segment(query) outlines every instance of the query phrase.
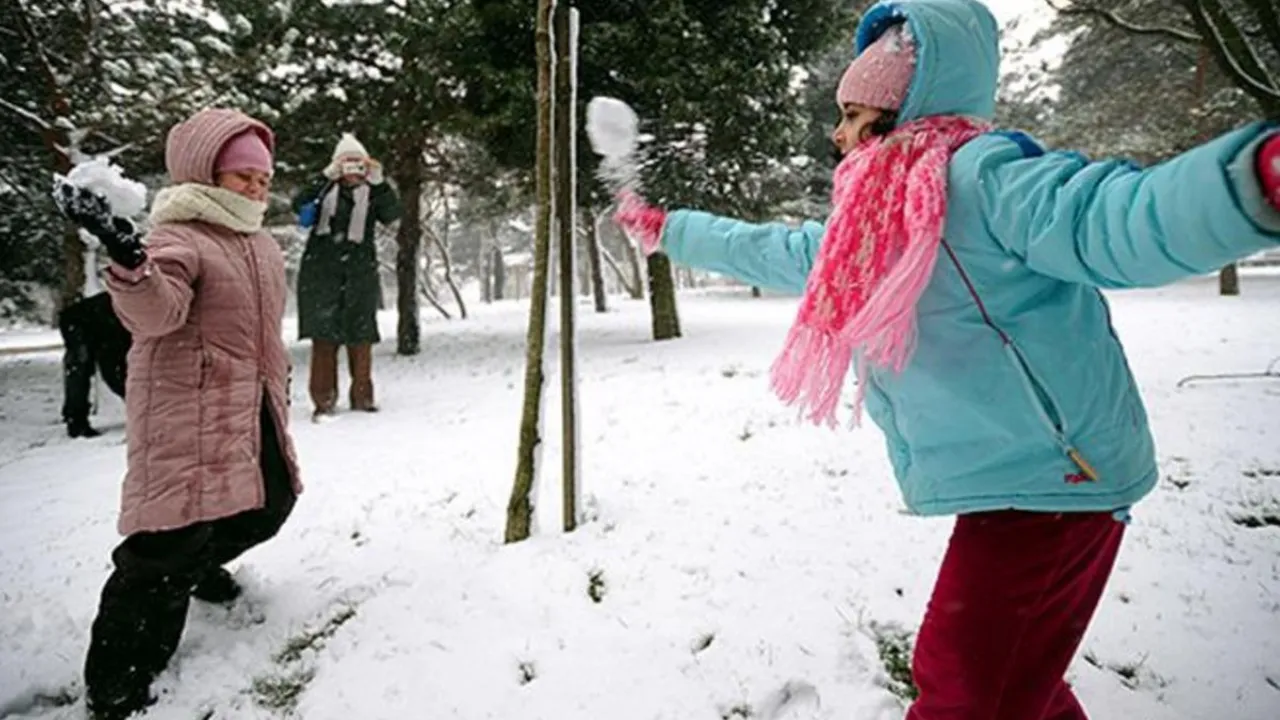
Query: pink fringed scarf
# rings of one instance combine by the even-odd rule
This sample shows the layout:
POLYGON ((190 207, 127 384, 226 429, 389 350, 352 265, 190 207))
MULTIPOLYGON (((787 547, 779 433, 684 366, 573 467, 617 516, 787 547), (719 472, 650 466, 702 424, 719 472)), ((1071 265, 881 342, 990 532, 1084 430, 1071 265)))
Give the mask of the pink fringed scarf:
POLYGON ((958 116, 935 116, 905 123, 891 134, 868 141, 848 155, 834 171, 833 210, 797 316, 782 351, 772 367, 772 386, 786 404, 798 402, 813 423, 836 426, 836 410, 843 382, 856 353, 857 392, 852 423, 859 424, 865 394, 867 361, 899 373, 909 360, 916 340, 916 305, 932 275, 941 242, 947 206, 947 173, 951 155, 961 146, 991 128, 986 122, 958 116))

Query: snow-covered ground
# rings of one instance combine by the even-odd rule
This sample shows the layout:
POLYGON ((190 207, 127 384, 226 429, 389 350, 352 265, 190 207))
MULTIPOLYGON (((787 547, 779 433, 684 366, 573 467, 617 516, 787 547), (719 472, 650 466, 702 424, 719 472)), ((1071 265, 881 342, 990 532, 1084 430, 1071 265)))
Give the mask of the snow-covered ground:
MULTIPOLYGON (((248 597, 229 611, 195 604, 179 655, 157 684, 164 696, 146 718, 413 718, 611 720, 782 718, 898 719, 902 705, 888 692, 875 638, 883 626, 917 627, 951 523, 904 516, 876 430, 830 432, 798 424, 767 390, 766 371, 796 307, 793 299, 753 300, 741 291, 682 298, 684 340, 650 343, 645 305, 618 300, 608 316, 580 313, 581 422, 588 522, 572 535, 559 534, 557 377, 550 376, 539 536, 515 547, 500 543, 513 470, 523 368, 525 305, 481 307, 469 322, 428 322, 422 356, 403 360, 382 344, 375 370, 384 413, 306 423, 305 382, 294 382, 294 421, 308 488, 282 535, 236 564, 248 597)), ((1116 574, 1071 675, 1094 720, 1272 720, 1280 716, 1280 476, 1280 382, 1268 380, 1174 387, 1185 374, 1260 370, 1280 353, 1280 278, 1248 278, 1241 299, 1219 299, 1210 281, 1114 296, 1115 316, 1154 419, 1165 481, 1137 510, 1116 574)), ((74 696, 98 589, 107 575, 123 456, 120 405, 108 395, 96 422, 110 431, 100 440, 68 441, 56 421, 61 394, 57 352, 0 355, 0 717, 41 694, 74 696)), ((80 717, 73 704, 14 717, 80 717)))

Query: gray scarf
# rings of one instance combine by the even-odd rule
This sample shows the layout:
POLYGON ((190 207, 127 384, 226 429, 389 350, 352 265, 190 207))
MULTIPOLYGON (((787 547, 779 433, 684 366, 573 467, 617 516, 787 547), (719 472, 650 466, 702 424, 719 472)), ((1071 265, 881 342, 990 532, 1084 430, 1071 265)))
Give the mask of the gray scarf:
MULTIPOLYGON (((370 185, 365 182, 352 189, 354 205, 352 209, 346 236, 347 241, 354 243, 361 243, 364 238, 369 207, 370 185)), ((321 203, 319 217, 316 228, 316 233, 320 235, 328 235, 331 231, 330 225, 336 210, 341 187, 340 183, 334 183, 330 190, 324 197, 321 203)))

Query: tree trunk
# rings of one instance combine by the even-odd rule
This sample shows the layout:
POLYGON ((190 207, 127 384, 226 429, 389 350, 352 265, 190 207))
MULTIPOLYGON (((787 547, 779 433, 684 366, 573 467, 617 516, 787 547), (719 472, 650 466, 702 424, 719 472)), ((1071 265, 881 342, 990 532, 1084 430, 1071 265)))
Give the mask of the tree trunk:
POLYGON ((504 299, 505 292, 506 274, 505 258, 500 247, 495 245, 491 252, 491 261, 493 276, 492 296, 494 300, 499 301, 504 299))
MULTIPOLYGON (((41 139, 50 156, 51 166, 55 172, 65 175, 72 169, 73 163, 66 150, 72 144, 60 121, 69 119, 71 108, 63 83, 50 63, 41 38, 27 16, 27 9, 23 4, 17 3, 13 5, 14 19, 22 37, 26 39, 37 58, 40 71, 45 87, 45 105, 53 122, 46 122, 41 129, 41 139)), ((56 312, 60 313, 62 309, 79 299, 85 283, 84 247, 77 230, 68 226, 64 231, 62 244, 63 270, 62 284, 58 294, 56 312)), ((97 268, 89 268, 89 272, 95 272, 97 268)))
POLYGON ((452 316, 439 300, 437 292, 432 277, 430 252, 421 253, 418 277, 419 298, 424 299, 447 320, 451 320, 452 316))
POLYGON ((418 296, 418 279, 422 232, 420 214, 422 183, 422 162, 416 138, 401 138, 396 180, 401 194, 403 210, 397 233, 397 251, 396 262, 398 323, 397 338, 397 353, 406 357, 420 353, 420 330, 418 296))
POLYGON ((626 243, 626 252, 632 276, 632 281, 629 286, 632 299, 639 300, 644 298, 644 277, 641 270, 640 255, 640 251, 629 243, 626 243))
POLYGON ((449 288, 458 308, 461 319, 465 320, 468 316, 465 304, 452 274, 452 262, 450 252, 450 247, 447 237, 448 230, 451 219, 451 212, 446 195, 443 204, 443 218, 444 236, 433 231, 430 234, 434 244, 440 252, 443 265, 445 283, 449 288))
POLYGON ((557 0, 555 10, 554 34, 556 56, 554 105, 555 221, 559 254, 560 308, 559 326, 562 433, 562 527, 565 532, 576 530, 578 518, 578 472, 576 370, 575 343, 576 333, 575 252, 577 245, 576 221, 575 92, 572 17, 577 12, 569 6, 569 0, 557 0))
POLYGON ((434 245, 439 249, 444 267, 444 278, 458 308, 461 319, 466 319, 468 315, 466 307, 456 283, 453 278, 451 260, 448 247, 438 234, 430 231, 430 236, 434 245))
POLYGON ((584 212, 584 218, 586 230, 586 247, 595 309, 597 313, 604 313, 608 312, 607 301, 607 294, 604 280, 599 240, 599 236, 595 213, 588 208, 584 212))
POLYGON ((597 249, 601 258, 604 262, 612 271, 617 279, 618 283, 623 287, 632 299, 643 299, 643 285, 634 285, 632 281, 606 249, 597 243, 597 249))
POLYGON ((581 261, 584 255, 589 255, 586 251, 589 238, 589 233, 580 227, 575 227, 574 234, 577 250, 575 257, 575 269, 577 273, 577 287, 580 296, 584 298, 591 297, 593 293, 590 258, 585 262, 581 261))
POLYGON ((490 305, 493 301, 493 274, 491 266, 493 260, 487 244, 483 244, 478 259, 479 278, 482 303, 490 305))
POLYGON ((1219 276, 1219 285, 1220 295, 1225 296, 1238 296, 1240 293, 1238 270, 1237 264, 1230 264, 1221 269, 1219 276))
POLYGON ((681 332, 676 301, 675 282, 671 263, 666 255, 659 252, 649 256, 647 260, 651 307, 653 340, 659 341, 681 337, 681 332))
MULTIPOLYGON (((68 228, 63 233, 62 251, 63 261, 63 281, 59 295, 57 308, 58 312, 80 298, 85 282, 87 272, 96 272, 96 268, 86 268, 84 262, 85 247, 76 229, 68 228)), ((42 133, 46 145, 52 153, 52 167, 58 174, 66 175, 72 168, 70 157, 58 147, 66 147, 67 141, 61 136, 65 134, 55 128, 50 128, 42 133)), ((63 106, 65 100, 59 96, 54 98, 53 103, 55 108, 63 106)))
POLYGON ((552 0, 538 0, 535 36, 537 70, 536 179, 536 213, 534 251, 534 275, 527 338, 527 349, 524 394, 520 426, 517 465, 512 493, 508 502, 505 542, 512 543, 527 539, 532 532, 535 483, 538 471, 537 459, 541 438, 541 408, 544 383, 543 361, 545 340, 549 253, 551 234, 551 132, 552 128, 551 85, 551 44, 550 29, 552 0))

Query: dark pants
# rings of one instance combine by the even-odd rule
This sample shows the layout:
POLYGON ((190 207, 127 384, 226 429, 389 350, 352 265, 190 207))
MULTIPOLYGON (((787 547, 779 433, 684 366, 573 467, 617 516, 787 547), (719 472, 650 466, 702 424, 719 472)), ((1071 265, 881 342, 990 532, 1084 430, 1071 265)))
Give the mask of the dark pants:
POLYGON ((263 508, 170 531, 139 533, 127 537, 112 554, 115 569, 102 590, 99 612, 93 624, 85 671, 87 701, 92 710, 109 717, 117 710, 139 709, 146 704, 151 682, 165 668, 176 649, 185 624, 191 590, 202 577, 275 535, 292 512, 296 498, 275 426, 264 397, 262 415, 262 451, 260 459, 267 499, 263 508))
POLYGON ((1125 527, 1109 513, 1036 513, 1005 511, 959 516, 917 641, 912 672, 921 695, 907 713, 907 720, 1086 720, 1086 716, 1064 676, 1094 613, 1116 559, 1125 527))
POLYGON ((126 360, 132 341, 131 335, 114 312, 109 295, 100 293, 76 302, 63 309, 59 316, 59 327, 64 345, 64 402, 62 410, 63 421, 69 425, 87 426, 91 407, 90 398, 92 380, 95 372, 99 372, 111 391, 123 398, 127 371, 126 360))

